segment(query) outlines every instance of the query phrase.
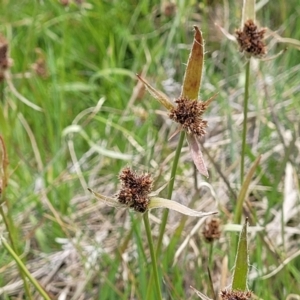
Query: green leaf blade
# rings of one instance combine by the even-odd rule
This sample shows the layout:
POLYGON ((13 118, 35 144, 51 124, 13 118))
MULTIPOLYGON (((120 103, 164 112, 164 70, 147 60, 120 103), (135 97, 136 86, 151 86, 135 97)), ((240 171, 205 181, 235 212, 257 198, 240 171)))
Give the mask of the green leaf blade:
POLYGON ((241 232, 239 239, 237 254, 236 253, 235 267, 232 284, 232 290, 237 290, 246 291, 247 289, 247 281, 249 265, 248 244, 247 235, 248 219, 246 219, 245 223, 241 232))

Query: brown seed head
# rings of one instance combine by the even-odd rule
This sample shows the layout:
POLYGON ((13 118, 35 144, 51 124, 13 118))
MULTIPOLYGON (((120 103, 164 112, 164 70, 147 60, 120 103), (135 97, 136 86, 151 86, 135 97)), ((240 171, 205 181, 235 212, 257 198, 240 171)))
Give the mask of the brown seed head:
POLYGON ((124 168, 121 172, 119 176, 121 183, 122 187, 120 191, 117 196, 118 201, 123 204, 125 204, 137 211, 142 213, 146 211, 148 207, 150 201, 149 194, 152 190, 153 179, 152 179, 150 174, 146 174, 138 175, 129 168, 124 168))
POLYGON ((6 39, 1 35, 0 36, 0 81, 4 79, 4 76, 3 72, 9 67, 8 50, 8 43, 6 39))
POLYGON ((201 117, 204 112, 208 107, 208 103, 200 101, 187 99, 189 98, 182 97, 176 100, 177 106, 171 109, 169 114, 169 118, 180 124, 185 131, 190 134, 194 134, 200 137, 206 133, 205 129, 207 126, 207 121, 203 120, 201 117))
POLYGON ((252 21, 254 20, 247 20, 244 26, 243 30, 236 30, 236 35, 238 43, 240 47, 240 51, 242 52, 244 51, 256 57, 260 57, 264 56, 267 52, 267 49, 263 41, 264 35, 266 31, 266 29, 262 28, 263 29, 258 29, 257 25, 252 21))
POLYGON ((250 300, 252 295, 251 291, 236 291, 228 290, 224 290, 220 292, 221 299, 224 300, 250 300))
POLYGON ((220 227, 220 220, 217 218, 213 218, 209 220, 206 223, 202 233, 205 239, 208 243, 210 243, 217 239, 219 239, 221 234, 220 227))

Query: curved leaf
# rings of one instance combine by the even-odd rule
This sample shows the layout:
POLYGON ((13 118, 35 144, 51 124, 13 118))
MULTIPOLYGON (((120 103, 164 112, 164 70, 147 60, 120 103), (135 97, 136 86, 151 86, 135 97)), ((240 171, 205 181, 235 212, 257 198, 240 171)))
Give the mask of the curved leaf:
POLYGON ((171 209, 185 215, 189 216, 198 217, 203 217, 208 216, 219 213, 217 212, 200 212, 189 208, 175 201, 157 197, 153 197, 150 201, 148 208, 150 209, 159 208, 164 208, 171 209))
POLYGON ((190 99, 197 99, 200 88, 202 76, 204 60, 204 43, 203 39, 202 34, 198 27, 194 26, 195 31, 194 40, 188 61, 187 66, 184 77, 181 95, 181 97, 186 97, 190 99))
POLYGON ((152 96, 160 102, 166 109, 170 110, 175 107, 174 106, 170 100, 169 101, 168 97, 161 92, 152 87, 147 81, 140 76, 141 75, 136 74, 136 75, 140 81, 144 84, 146 88, 152 96))
POLYGON ((191 156, 199 172, 203 175, 207 177, 209 177, 209 176, 203 157, 200 147, 199 143, 194 135, 190 134, 186 134, 187 140, 189 145, 191 156))
POLYGON ((104 203, 109 206, 111 206, 117 208, 125 208, 128 207, 124 204, 122 204, 119 202, 114 198, 105 196, 100 194, 89 188, 88 187, 88 191, 92 193, 95 197, 96 198, 104 203))

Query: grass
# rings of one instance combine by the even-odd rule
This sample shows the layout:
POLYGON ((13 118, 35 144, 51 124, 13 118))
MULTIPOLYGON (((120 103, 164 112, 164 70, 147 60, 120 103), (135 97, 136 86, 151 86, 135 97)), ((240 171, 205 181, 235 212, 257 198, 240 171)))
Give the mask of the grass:
MULTIPOLYGON (((193 35, 192 26, 196 23, 202 30, 206 45, 205 69, 200 98, 207 99, 216 92, 220 93, 205 116, 210 125, 203 144, 212 160, 204 153, 210 175, 207 180, 195 172, 184 141, 175 181, 172 199, 200 210, 215 210, 217 204, 222 225, 233 223, 236 201, 229 188, 239 195, 245 70, 245 61, 234 43, 229 42, 212 23, 228 24, 231 34, 240 24, 241 7, 237 1, 228 1, 228 12, 221 1, 177 1, 177 13, 168 18, 161 9, 159 1, 126 1, 88 1, 79 6, 74 3, 64 8, 58 1, 7 1, 0 4, 1 17, 0 31, 8 41, 12 63, 10 68, 11 80, 17 92, 43 111, 36 110, 23 103, 5 82, 1 82, 0 119, 0 133, 5 141, 9 162, 9 180, 3 199, 15 243, 15 251, 29 270, 39 281, 52 296, 58 296, 69 285, 68 299, 156 299, 154 285, 148 286, 152 268, 149 249, 142 219, 136 213, 110 208, 93 199, 86 188, 91 187, 105 195, 114 195, 118 189, 117 173, 125 166, 153 173, 158 188, 169 180, 178 139, 167 140, 175 129, 157 104, 136 81, 135 74, 144 72, 149 82, 172 97, 178 96, 193 35), (47 73, 37 73, 33 68, 39 58, 47 73)), ((258 62, 251 67, 248 110, 248 135, 246 140, 244 169, 246 175, 258 155, 262 155, 243 214, 251 216, 250 226, 261 225, 264 231, 249 234, 250 272, 248 286, 261 299, 287 299, 290 294, 300 294, 299 256, 284 264, 285 260, 299 249, 299 120, 299 51, 292 48, 272 61, 258 62), (260 278, 281 264, 286 265, 274 276, 264 280, 260 278)), ((213 258, 210 270, 216 291, 230 283, 230 270, 234 265, 235 250, 231 247, 238 236, 237 232, 225 231, 212 248, 203 241, 202 227, 192 235, 181 253, 176 252, 199 220, 170 212, 163 240, 162 251, 157 263, 164 299, 198 299, 190 285, 211 297, 207 270, 211 250, 213 258), (227 279, 221 285, 220 278, 224 273, 227 279)), ((282 36, 300 39, 300 12, 295 1, 282 1, 278 5, 270 1, 256 14, 260 24, 279 31, 282 36)), ((2 299, 25 298, 23 286, 11 286, 21 278, 10 254, 1 247, 0 256, 0 290, 2 299)), ((162 212, 154 210, 149 216, 153 239, 157 243, 162 212)), ((268 39, 270 57, 286 47, 268 39)), ((7 231, 1 221, 1 233, 8 240, 7 231)))

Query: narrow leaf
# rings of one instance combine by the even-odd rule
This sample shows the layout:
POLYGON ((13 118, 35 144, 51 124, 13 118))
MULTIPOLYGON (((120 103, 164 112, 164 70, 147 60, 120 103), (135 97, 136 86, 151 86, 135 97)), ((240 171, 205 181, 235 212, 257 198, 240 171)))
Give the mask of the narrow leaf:
POLYGON ((235 263, 235 267, 233 277, 232 286, 232 290, 237 290, 246 291, 247 289, 247 280, 249 263, 248 250, 247 233, 248 219, 246 219, 243 229, 240 235, 239 240, 236 258, 235 263))
POLYGON ((153 197, 150 201, 148 208, 150 209, 159 208, 164 208, 171 209, 185 215, 195 217, 202 217, 209 216, 215 214, 217 214, 217 212, 200 212, 189 208, 175 201, 157 197, 153 197))
POLYGON ((114 198, 108 197, 100 194, 89 188, 88 187, 88 191, 92 193, 97 199, 103 202, 107 205, 110 206, 117 208, 125 208, 128 207, 124 204, 122 204, 119 202, 114 198))
POLYGON ((166 182, 165 184, 156 190, 150 193, 149 195, 150 197, 155 196, 157 196, 160 192, 166 188, 169 183, 170 182, 166 182))
POLYGON ((215 101, 215 99, 218 95, 218 93, 215 94, 207 100, 205 102, 207 108, 214 99, 215 101))
POLYGON ((255 1, 257 0, 243 0, 242 16, 241 25, 241 29, 243 28, 246 21, 251 19, 252 20, 255 22, 255 15, 256 17, 255 10, 255 1))
POLYGON ((268 30, 268 31, 278 42, 288 44, 286 45, 291 46, 299 50, 300 50, 300 41, 296 39, 290 38, 281 37, 278 33, 273 31, 269 29, 268 30))
POLYGON ((243 203, 244 203, 248 190, 250 184, 253 176, 260 161, 261 157, 262 156, 258 156, 251 167, 244 181, 239 194, 238 196, 236 208, 234 218, 234 223, 239 224, 240 224, 241 220, 243 203))
POLYGON ((181 95, 181 97, 186 97, 190 99, 197 99, 200 88, 202 76, 204 60, 204 43, 203 39, 202 34, 198 27, 194 26, 195 31, 194 40, 188 61, 187 66, 184 77, 181 95))
POLYGON ((161 92, 152 87, 148 82, 139 75, 138 74, 136 75, 141 82, 143 82, 143 83, 151 95, 163 105, 166 109, 170 110, 175 107, 174 106, 170 100, 169 101, 168 97, 161 92))
POLYGON ((187 139, 189 146, 192 159, 198 170, 201 174, 207 177, 209 177, 209 176, 203 157, 200 147, 199 143, 198 143, 197 139, 194 135, 190 134, 186 134, 187 139))
POLYGON ((194 291, 195 292, 197 296, 203 300, 212 300, 212 299, 208 297, 199 291, 194 288, 195 287, 190 286, 194 291))

